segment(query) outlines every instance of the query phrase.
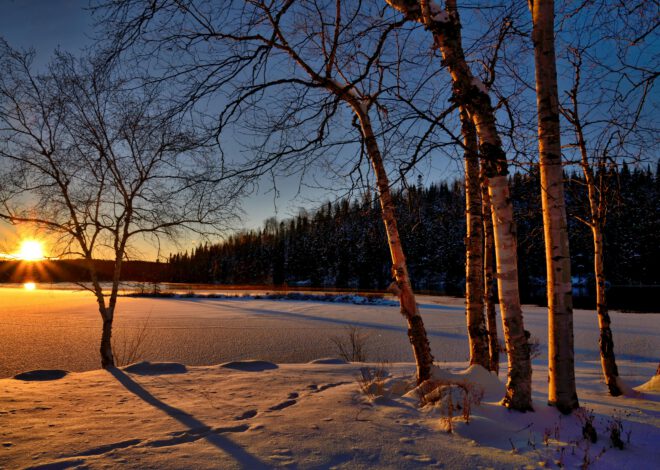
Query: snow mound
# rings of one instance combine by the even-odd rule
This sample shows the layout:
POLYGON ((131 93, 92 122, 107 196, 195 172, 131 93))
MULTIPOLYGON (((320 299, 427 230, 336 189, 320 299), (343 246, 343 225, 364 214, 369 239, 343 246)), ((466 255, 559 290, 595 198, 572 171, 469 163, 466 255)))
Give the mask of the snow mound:
POLYGON ((182 364, 173 362, 156 362, 152 363, 147 361, 137 362, 122 369, 127 372, 139 375, 150 375, 173 374, 183 374, 187 372, 186 366, 182 364))
POLYGON ((15 375, 13 378, 17 380, 28 381, 49 381, 58 380, 64 377, 70 373, 68 371, 62 370, 52 369, 54 370, 37 370, 29 371, 15 375))
POLYGON ((349 363, 343 359, 337 358, 329 357, 327 358, 321 358, 310 361, 309 364, 316 364, 337 365, 344 365, 349 363))
POLYGON ((505 395, 505 385, 499 380, 497 376, 479 365, 472 365, 465 370, 457 372, 455 372, 435 366, 432 368, 432 379, 443 382, 464 382, 477 385, 484 390, 484 400, 489 401, 498 401, 505 395))
POLYGON ((258 360, 246 360, 244 361, 233 361, 224 363, 220 365, 220 367, 229 369, 242 371, 247 372, 260 372, 265 370, 269 370, 278 369, 278 365, 268 361, 258 360))
POLYGON ((660 375, 654 375, 650 380, 634 389, 640 392, 649 393, 660 394, 660 375))

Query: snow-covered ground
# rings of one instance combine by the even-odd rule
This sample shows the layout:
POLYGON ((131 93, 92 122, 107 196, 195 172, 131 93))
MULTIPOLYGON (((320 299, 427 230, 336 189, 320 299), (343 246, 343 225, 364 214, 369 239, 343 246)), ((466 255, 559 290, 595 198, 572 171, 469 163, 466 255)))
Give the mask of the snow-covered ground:
POLYGON ((447 468, 578 467, 587 460, 590 468, 658 468, 660 460, 660 384, 639 385, 651 379, 660 358, 660 315, 613 314, 614 339, 621 375, 628 384, 641 390, 621 398, 609 398, 600 377, 595 313, 575 311, 576 370, 581 404, 591 412, 599 440, 594 444, 583 438, 578 416, 564 417, 544 404, 547 390, 545 363, 545 309, 525 307, 526 326, 541 342, 541 354, 534 362, 534 394, 536 413, 512 413, 497 405, 504 386, 482 369, 465 370, 467 354, 462 299, 430 297, 419 298, 438 367, 437 376, 445 380, 473 383, 485 392, 482 405, 474 406, 469 424, 454 409, 453 434, 447 434, 446 409, 439 405, 420 408, 418 394, 409 391, 413 369, 403 321, 396 307, 264 300, 120 298, 116 336, 130 339, 146 325, 142 359, 154 362, 111 371, 96 370, 100 321, 88 294, 57 291, 25 292, 0 288, 0 378, 26 370, 57 369, 87 372, 33 374, 0 380, 0 469, 49 465, 53 468, 124 466, 134 468, 252 468, 286 466, 292 468, 410 468, 431 466, 447 468), (344 335, 346 326, 354 324, 370 334, 368 354, 374 369, 386 362, 387 375, 371 397, 359 390, 362 364, 339 364, 335 361, 307 362, 337 354, 330 337, 344 335), (610 448, 610 429, 621 419, 624 450, 610 448), (271 362, 250 363, 249 358, 271 362))

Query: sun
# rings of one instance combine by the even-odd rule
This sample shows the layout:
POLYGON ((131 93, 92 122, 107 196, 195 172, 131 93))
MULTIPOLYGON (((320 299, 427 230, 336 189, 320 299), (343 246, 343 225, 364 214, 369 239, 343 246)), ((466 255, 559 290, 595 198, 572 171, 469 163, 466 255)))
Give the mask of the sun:
POLYGON ((26 240, 21 243, 20 248, 16 256, 21 260, 30 261, 36 261, 44 259, 44 255, 43 246, 41 242, 34 240, 26 240))

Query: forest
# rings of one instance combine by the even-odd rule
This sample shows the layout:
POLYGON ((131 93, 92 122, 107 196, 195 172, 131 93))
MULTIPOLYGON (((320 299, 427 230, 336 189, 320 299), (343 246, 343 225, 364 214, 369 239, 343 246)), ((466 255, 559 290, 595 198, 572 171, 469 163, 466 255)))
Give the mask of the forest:
MULTIPOLYGON (((385 290, 392 281, 391 264, 378 204, 369 192, 359 198, 344 198, 333 203, 329 202, 312 211, 302 210, 297 216, 280 221, 273 218, 265 221, 262 229, 239 232, 220 242, 198 246, 190 252, 171 254, 169 260, 171 281, 189 283, 254 284, 385 290)), ((606 267, 609 283, 610 305, 617 308, 641 310, 652 308, 660 283, 660 246, 652 240, 660 230, 660 177, 649 166, 630 169, 625 163, 620 169, 614 167, 601 176, 607 181, 609 211, 604 240, 608 258, 606 267)), ((463 295, 465 290, 465 199, 463 182, 436 183, 424 188, 420 183, 396 191, 395 198, 403 245, 407 253, 411 280, 416 290, 463 295)), ((538 169, 517 173, 511 179, 511 192, 517 224, 519 266, 522 299, 528 302, 543 303, 545 299, 545 272, 542 219, 538 169)), ((589 229, 579 218, 585 218, 589 209, 584 179, 580 174, 573 173, 566 176, 565 184, 575 301, 577 305, 593 308, 595 283, 592 272, 593 246, 589 229)))

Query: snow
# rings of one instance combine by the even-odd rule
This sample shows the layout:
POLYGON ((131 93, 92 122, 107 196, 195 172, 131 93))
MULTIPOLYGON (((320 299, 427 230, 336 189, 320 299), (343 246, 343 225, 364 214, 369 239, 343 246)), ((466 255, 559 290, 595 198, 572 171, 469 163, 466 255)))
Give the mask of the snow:
POLYGON ((442 23, 446 23, 450 21, 450 15, 447 11, 443 9, 441 5, 434 1, 430 0, 428 3, 429 8, 429 12, 431 15, 431 17, 434 21, 442 23))
POLYGON ((146 361, 135 363, 125 368, 125 371, 133 374, 142 375, 178 374, 182 374, 187 372, 186 366, 182 364, 169 362, 153 363, 146 361))
POLYGON ((654 375, 658 360, 660 315, 611 314, 620 373, 633 390, 626 397, 609 397, 599 370, 596 320, 594 311, 575 311, 576 375, 582 412, 567 417, 546 405, 547 383, 544 340, 547 323, 543 308, 524 306, 526 327, 542 341, 542 355, 534 361, 534 413, 516 413, 499 406, 505 380, 477 366, 467 367, 462 299, 419 297, 437 362, 432 378, 445 384, 468 384, 484 392, 480 404, 472 407, 468 423, 457 408, 450 423, 454 433, 448 434, 446 408, 433 403, 422 407, 413 389, 413 368, 402 318, 395 307, 298 301, 203 299, 120 299, 118 321, 123 317, 125 327, 151 317, 150 327, 159 334, 141 362, 114 370, 94 370, 98 321, 92 300, 77 293, 40 293, 23 297, 0 290, 0 353, 4 375, 26 363, 34 372, 0 380, 0 468, 78 467, 175 468, 496 468, 578 468, 588 461, 590 469, 651 469, 660 456, 660 383, 654 375), (357 364, 334 358, 320 338, 339 333, 348 322, 363 325, 384 348, 372 344, 373 363, 357 364), (212 339, 231 340, 230 347, 217 342, 227 359, 195 366, 176 357, 190 359, 185 350, 212 339), (280 351, 269 352, 258 343, 269 337, 301 364, 277 360, 280 351), (591 417, 599 439, 593 444, 581 435, 585 417, 591 417), (624 450, 611 447, 610 435, 613 428, 621 429, 624 450), (226 322, 231 334, 214 337, 203 333, 226 322), (90 342, 90 363, 77 361, 77 354, 87 349, 90 342), (171 335, 180 328, 192 328, 185 336, 171 335), (68 343, 71 354, 52 346, 68 343), (386 362, 391 357, 404 357, 404 361, 386 362), (392 356, 376 357, 392 348, 392 356))
POLYGON ((233 361, 221 364, 220 367, 242 371, 255 372, 259 372, 267 370, 277 369, 279 367, 273 363, 268 361, 254 360, 249 360, 247 361, 233 361))
POLYGON ((647 382, 635 388, 636 391, 649 394, 655 394, 660 395, 660 375, 655 375, 647 382))
POLYGON ((443 23, 448 23, 450 20, 450 16, 448 12, 443 10, 444 11, 439 11, 439 12, 432 15, 432 19, 436 22, 443 23))
POLYGON ((485 94, 488 94, 488 89, 484 83, 479 79, 475 77, 473 77, 471 81, 472 85, 476 87, 479 91, 485 94))
POLYGON ((444 11, 439 3, 434 0, 429 0, 428 2, 429 10, 431 14, 437 14, 442 11, 444 11))

